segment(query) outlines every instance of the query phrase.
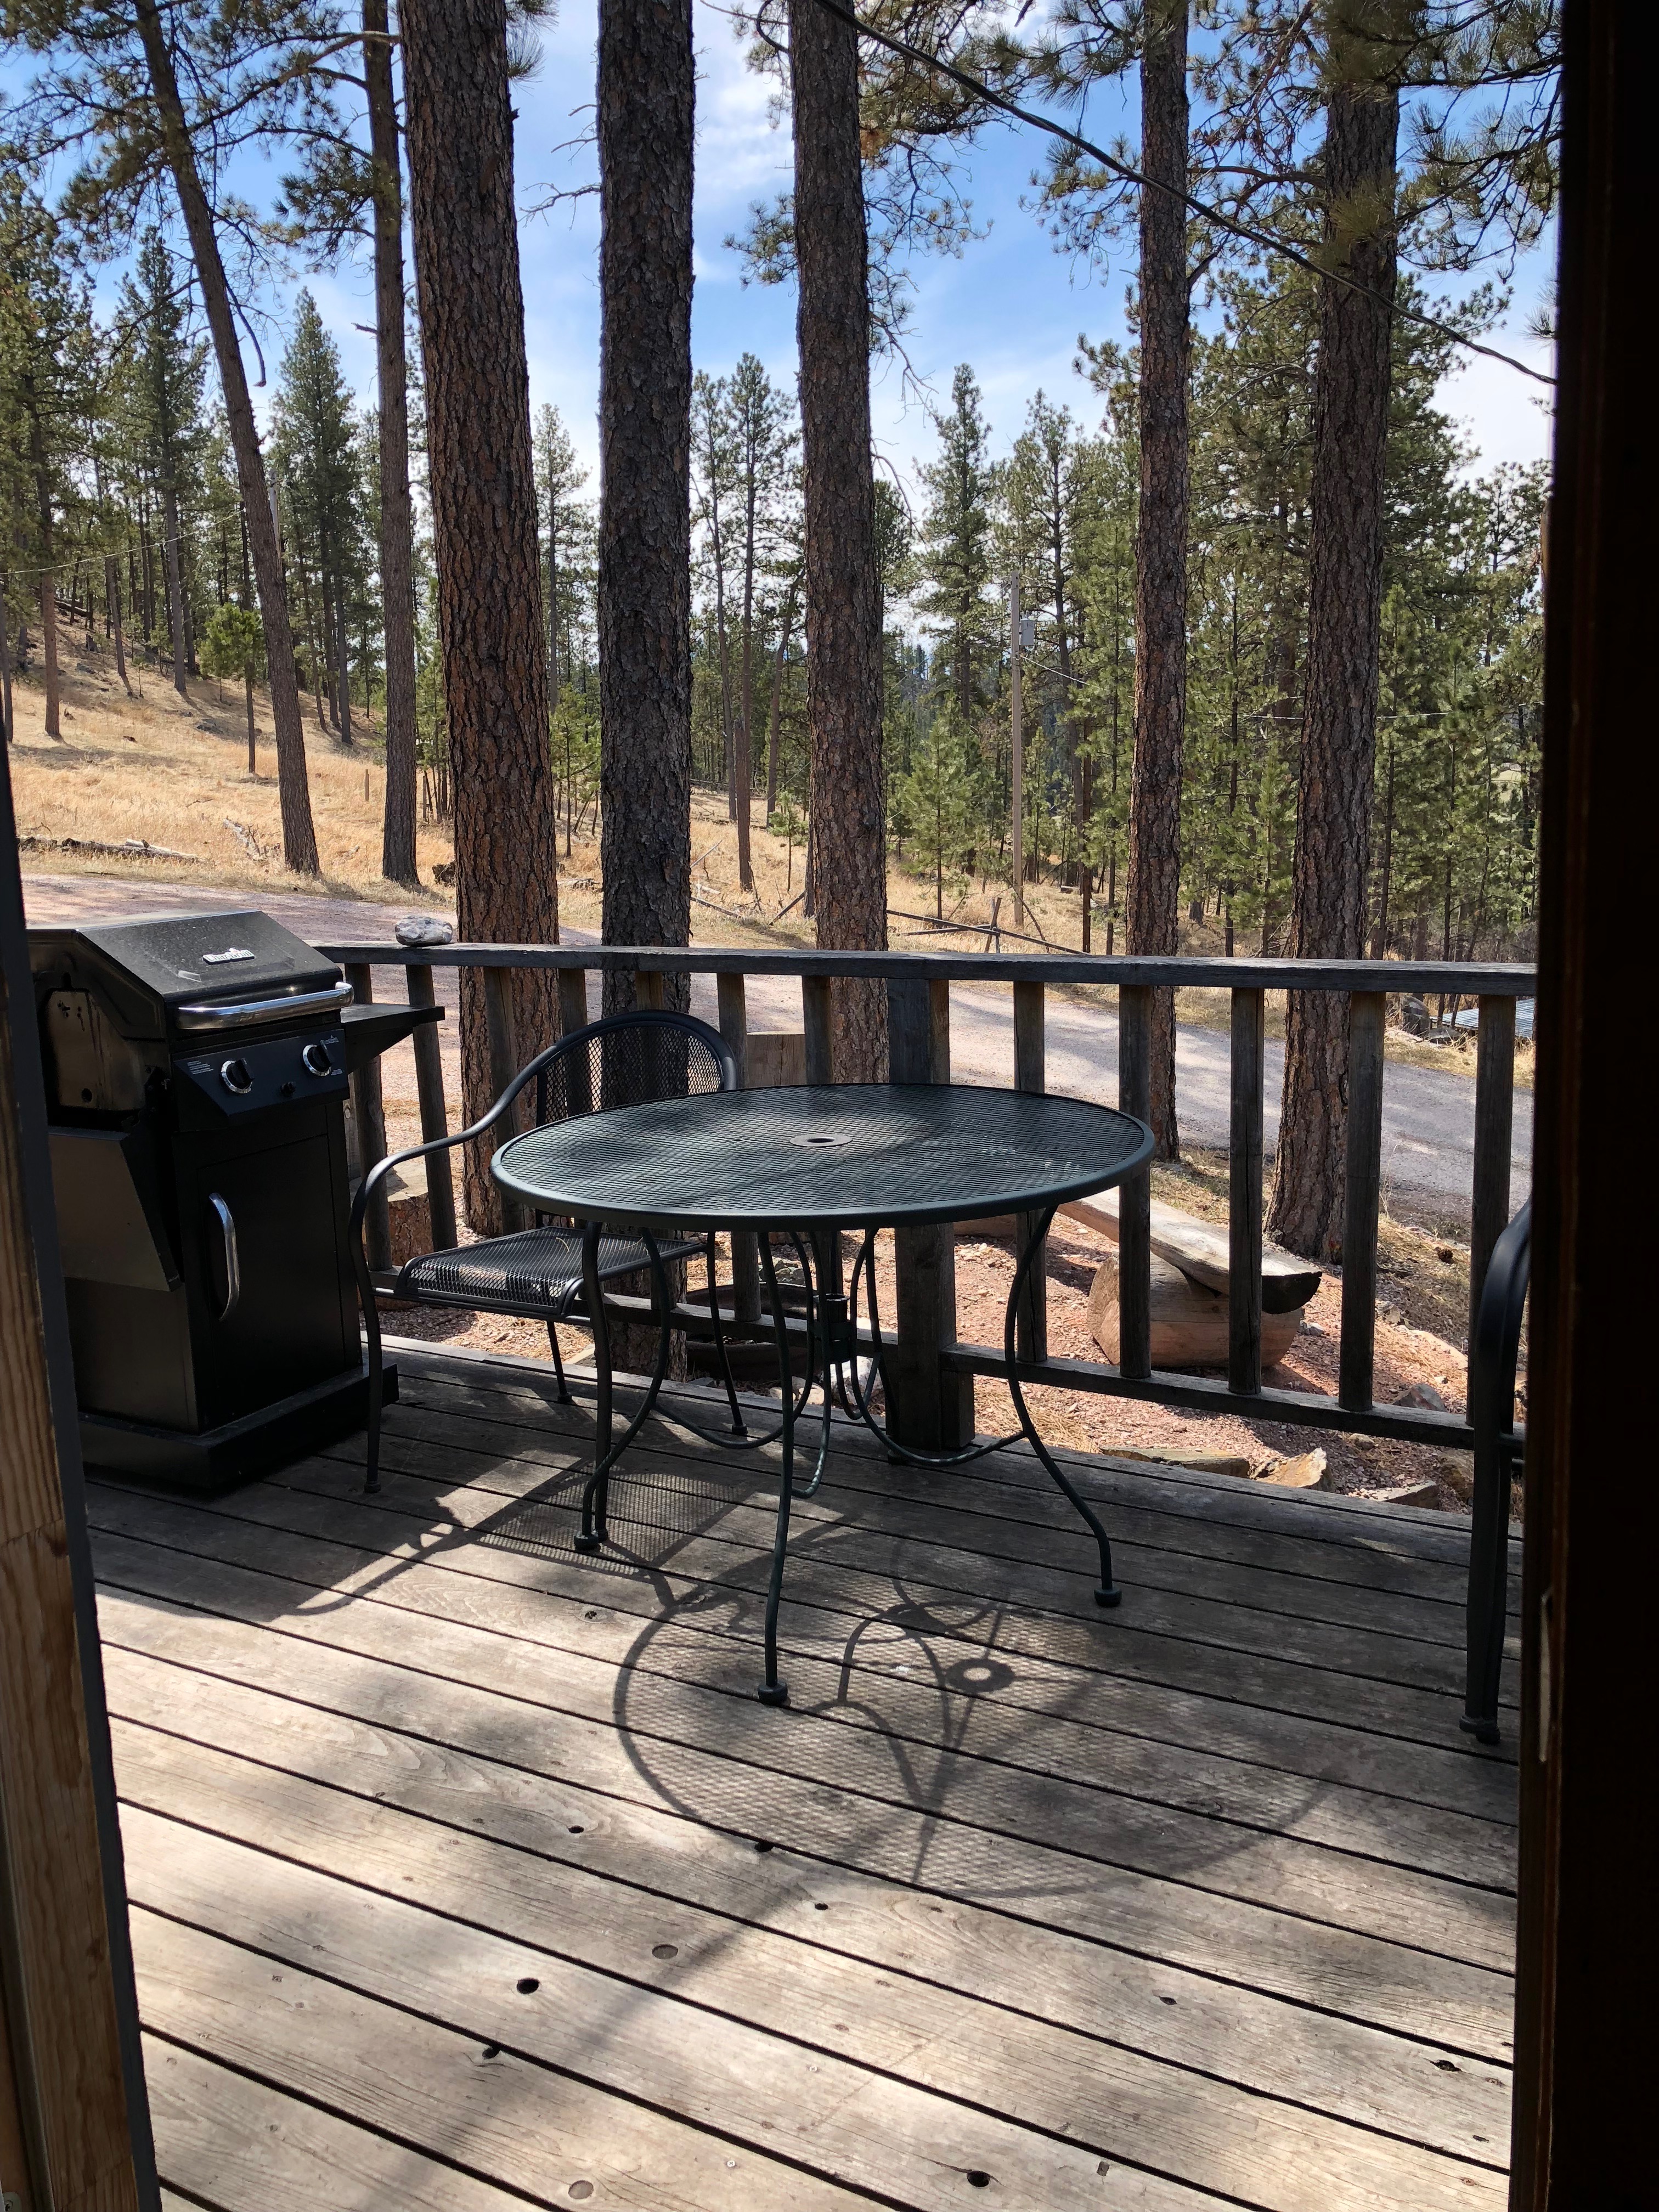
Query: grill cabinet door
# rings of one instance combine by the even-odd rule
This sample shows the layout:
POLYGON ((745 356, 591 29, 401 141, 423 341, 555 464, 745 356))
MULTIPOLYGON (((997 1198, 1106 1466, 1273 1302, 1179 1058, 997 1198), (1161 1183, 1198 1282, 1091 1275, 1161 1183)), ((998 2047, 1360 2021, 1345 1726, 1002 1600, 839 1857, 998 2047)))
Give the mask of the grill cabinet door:
POLYGON ((179 1192, 198 1310, 196 1367, 199 1422, 214 1427, 331 1377, 357 1361, 356 1316, 345 1313, 347 1289, 342 1275, 343 1192, 337 1190, 333 1151, 325 1129, 288 1143, 229 1153, 215 1162, 191 1162, 188 1189, 179 1192), (234 1229, 237 1290, 228 1313, 227 1232, 214 1199, 224 1206, 234 1229))

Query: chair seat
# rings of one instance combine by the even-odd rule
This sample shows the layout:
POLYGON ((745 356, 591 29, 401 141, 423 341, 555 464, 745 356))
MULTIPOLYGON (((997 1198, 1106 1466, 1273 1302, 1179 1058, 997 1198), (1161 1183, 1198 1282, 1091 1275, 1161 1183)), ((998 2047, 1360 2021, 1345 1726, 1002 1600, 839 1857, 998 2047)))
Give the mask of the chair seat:
MULTIPOLYGON (((544 1227, 428 1254, 408 1262, 399 1273, 393 1297, 416 1302, 563 1319, 582 1291, 582 1239, 580 1231, 544 1227)), ((640 1237, 603 1234, 599 1242, 599 1270, 602 1282, 648 1270, 650 1255, 640 1237)), ((658 1253, 665 1263, 695 1257, 703 1249, 699 1242, 659 1242, 658 1253)))

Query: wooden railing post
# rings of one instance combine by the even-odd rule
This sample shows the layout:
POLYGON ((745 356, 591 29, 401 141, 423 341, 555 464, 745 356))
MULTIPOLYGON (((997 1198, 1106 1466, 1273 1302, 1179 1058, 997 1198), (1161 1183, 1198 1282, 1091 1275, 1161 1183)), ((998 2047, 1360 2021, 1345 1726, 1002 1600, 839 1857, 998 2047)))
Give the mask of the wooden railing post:
MULTIPOLYGON (((717 978, 718 1018, 720 1034, 737 1062, 739 1086, 748 1088, 746 997, 745 980, 741 974, 721 972, 717 978)), ((753 1232, 738 1231, 731 1236, 734 1316, 741 1321, 757 1324, 760 1317, 760 1285, 757 1244, 753 1232)))
MULTIPOLYGON (((356 1125, 358 1175, 364 1178, 386 1154, 380 1062, 371 1054, 351 1078, 353 1115, 356 1125)), ((388 1194, 383 1179, 371 1198, 364 1224, 365 1249, 370 1270, 385 1271, 391 1264, 388 1194)), ((345 970, 356 1004, 368 1005, 373 1002, 372 968, 367 963, 354 963, 345 970)))
MULTIPOLYGON (((1016 981, 1013 986, 1013 1036, 1014 1085, 1017 1091, 1041 1094, 1046 1091, 1045 987, 1042 981, 1016 981)), ((1047 1316, 1046 1254, 1040 1250, 1034 1258, 1016 1319, 1017 1352, 1021 1360, 1047 1358, 1047 1316)), ((1024 1213, 1018 1218, 1017 1253, 1023 1258, 1030 1243, 1038 1217, 1024 1213)))
MULTIPOLYGON (((422 1143, 439 1142, 449 1134, 438 1024, 426 1023, 415 1029, 412 1038, 422 1143)), ((428 1154, 425 1163, 429 1231, 433 1249, 452 1249, 458 1243, 451 1156, 447 1150, 428 1154)), ((416 962, 406 969, 409 1002, 412 1007, 431 1007, 436 1004, 434 973, 429 964, 416 962)))
POLYGON ((1261 1281, 1265 993, 1256 989, 1235 989, 1231 995, 1230 1156, 1229 1385, 1235 1392, 1256 1393, 1261 1385, 1261 1281))
POLYGON ((665 997, 665 978, 661 970, 639 969, 635 975, 635 1006, 643 1010, 659 1011, 663 1010, 665 997))
POLYGON ((1481 1296, 1492 1251, 1510 1218, 1511 1169, 1516 1008, 1513 998, 1483 995, 1478 1000, 1479 1017, 1472 1207, 1468 1343, 1473 1349, 1481 1296))
MULTIPOLYGON (((1151 1232, 1150 1219, 1151 1166, 1124 1181, 1120 1194, 1119 1273, 1120 1373, 1127 1379, 1144 1379, 1150 1375, 1151 1232)), ((1119 1109, 1144 1121, 1150 1121, 1152 993, 1149 986, 1124 985, 1119 993, 1119 1109)))
POLYGON ((1373 1403, 1376 1261, 1381 1190, 1382 1121, 1386 996, 1382 993, 1355 992, 1350 1000, 1348 1100, 1339 1398, 1345 1409, 1365 1410, 1373 1403))

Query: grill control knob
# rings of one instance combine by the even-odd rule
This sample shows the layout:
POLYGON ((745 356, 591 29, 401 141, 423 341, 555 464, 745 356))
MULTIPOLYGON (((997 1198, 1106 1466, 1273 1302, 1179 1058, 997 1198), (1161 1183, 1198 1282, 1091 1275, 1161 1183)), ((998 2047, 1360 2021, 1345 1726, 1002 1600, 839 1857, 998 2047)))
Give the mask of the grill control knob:
POLYGON ((324 1077, 334 1072, 326 1044, 320 1042, 313 1042, 304 1047, 301 1055, 302 1063, 307 1073, 315 1077, 324 1077))
POLYGON ((222 1082, 227 1090, 238 1096, 246 1096, 253 1090, 253 1077, 245 1060, 232 1057, 222 1063, 219 1071, 222 1082))

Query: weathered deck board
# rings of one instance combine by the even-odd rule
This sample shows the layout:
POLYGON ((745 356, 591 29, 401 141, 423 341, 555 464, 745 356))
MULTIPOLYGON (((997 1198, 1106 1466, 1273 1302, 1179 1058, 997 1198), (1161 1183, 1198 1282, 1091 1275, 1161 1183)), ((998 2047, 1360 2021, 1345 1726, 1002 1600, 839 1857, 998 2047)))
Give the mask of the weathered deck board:
POLYGON ((188 1503, 95 1485, 90 1503, 164 2180, 215 2209, 561 2203, 586 2179, 598 2204, 826 2208, 853 2204, 1351 2212, 1502 2203, 1507 2124, 1513 1765, 1463 1750, 1456 1728, 1457 1532, 1432 1518, 1267 1497, 1237 1484, 1076 1462, 1110 1512, 1137 1620, 1094 1618, 1061 1508, 1012 1454, 964 1479, 889 1468, 873 1442, 839 1431, 826 1487, 802 1514, 782 1624, 791 1710, 753 1703, 770 1471, 728 1464, 669 1419, 612 1500, 623 1557, 588 1561, 571 1551, 568 1484, 589 1409, 556 1407, 524 1366, 404 1349, 381 1499, 363 1499, 350 1443, 220 1501, 188 1503))

